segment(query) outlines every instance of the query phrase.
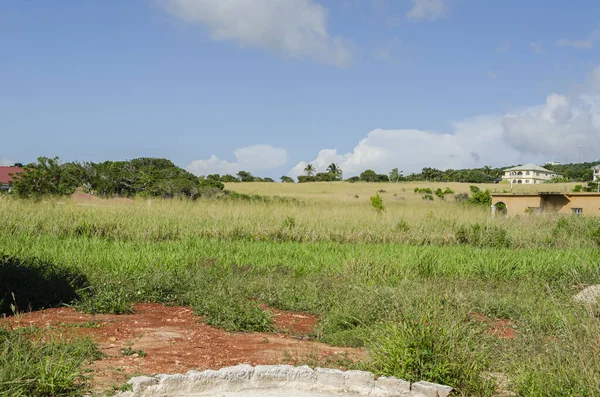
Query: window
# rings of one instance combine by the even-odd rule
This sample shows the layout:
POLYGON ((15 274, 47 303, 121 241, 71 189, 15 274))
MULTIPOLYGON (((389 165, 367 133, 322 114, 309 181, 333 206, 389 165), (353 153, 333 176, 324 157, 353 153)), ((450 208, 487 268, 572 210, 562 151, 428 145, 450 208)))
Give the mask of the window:
POLYGON ((582 215, 583 211, 583 209, 581 208, 572 208, 572 214, 577 215, 582 215))
POLYGON ((525 180, 525 183, 529 183, 529 180, 525 180))
POLYGON ((539 176, 540 175, 539 172, 536 172, 536 176, 539 176))
POLYGON ((529 176, 530 174, 529 170, 528 172, 527 170, 526 175, 529 176))

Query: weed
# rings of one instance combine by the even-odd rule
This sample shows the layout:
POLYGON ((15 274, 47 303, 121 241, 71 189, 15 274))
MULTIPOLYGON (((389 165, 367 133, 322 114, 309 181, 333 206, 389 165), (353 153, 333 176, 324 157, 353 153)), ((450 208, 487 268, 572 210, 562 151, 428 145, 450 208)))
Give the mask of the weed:
POLYGON ((379 213, 384 212, 385 210, 385 206, 384 206, 382 197, 381 197, 378 192, 375 196, 370 197, 371 205, 374 210, 379 213))

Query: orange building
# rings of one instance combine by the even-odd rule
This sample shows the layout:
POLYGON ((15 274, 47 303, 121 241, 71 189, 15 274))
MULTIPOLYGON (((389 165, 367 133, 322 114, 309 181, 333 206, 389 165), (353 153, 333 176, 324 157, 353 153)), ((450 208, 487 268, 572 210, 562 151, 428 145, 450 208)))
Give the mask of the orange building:
POLYGON ((521 194, 502 193, 492 194, 492 216, 499 215, 511 216, 529 213, 552 213, 600 216, 600 193, 569 193, 547 192, 545 193, 521 194))

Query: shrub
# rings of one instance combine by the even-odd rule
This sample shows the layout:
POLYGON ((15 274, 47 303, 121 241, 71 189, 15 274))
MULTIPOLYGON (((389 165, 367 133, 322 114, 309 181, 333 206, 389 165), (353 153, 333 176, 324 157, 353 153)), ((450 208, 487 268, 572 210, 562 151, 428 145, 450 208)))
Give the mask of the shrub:
POLYGON ((373 209, 378 212, 381 213, 381 212, 385 211, 385 206, 384 206, 382 197, 377 193, 375 196, 370 197, 371 204, 373 209))
POLYGON ((454 194, 454 191, 451 189, 447 187, 443 192, 444 195, 449 194, 454 194))
POLYGON ((470 189, 472 193, 472 197, 470 198, 469 202, 473 204, 484 205, 491 205, 492 200, 490 191, 487 189, 483 192, 479 187, 475 186, 470 186, 470 189))
POLYGON ((414 190, 415 193, 418 193, 419 192, 419 188, 417 187, 415 187, 414 190))
POLYGON ((581 192, 583 188, 583 186, 581 185, 575 185, 574 189, 573 187, 573 192, 581 192))
POLYGON ((435 191, 435 195, 441 199, 444 199, 444 194, 441 188, 439 188, 435 191))
POLYGON ((433 195, 429 194, 424 194, 422 198, 423 200, 432 201, 434 200, 433 195))

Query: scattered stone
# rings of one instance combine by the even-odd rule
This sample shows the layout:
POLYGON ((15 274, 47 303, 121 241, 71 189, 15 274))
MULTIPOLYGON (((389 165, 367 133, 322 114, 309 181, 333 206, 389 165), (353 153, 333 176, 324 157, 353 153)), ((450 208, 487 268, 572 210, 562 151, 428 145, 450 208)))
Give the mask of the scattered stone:
POLYGON ((572 298, 577 302, 591 304, 595 303, 600 300, 600 284, 594 285, 588 287, 584 289, 572 298))

